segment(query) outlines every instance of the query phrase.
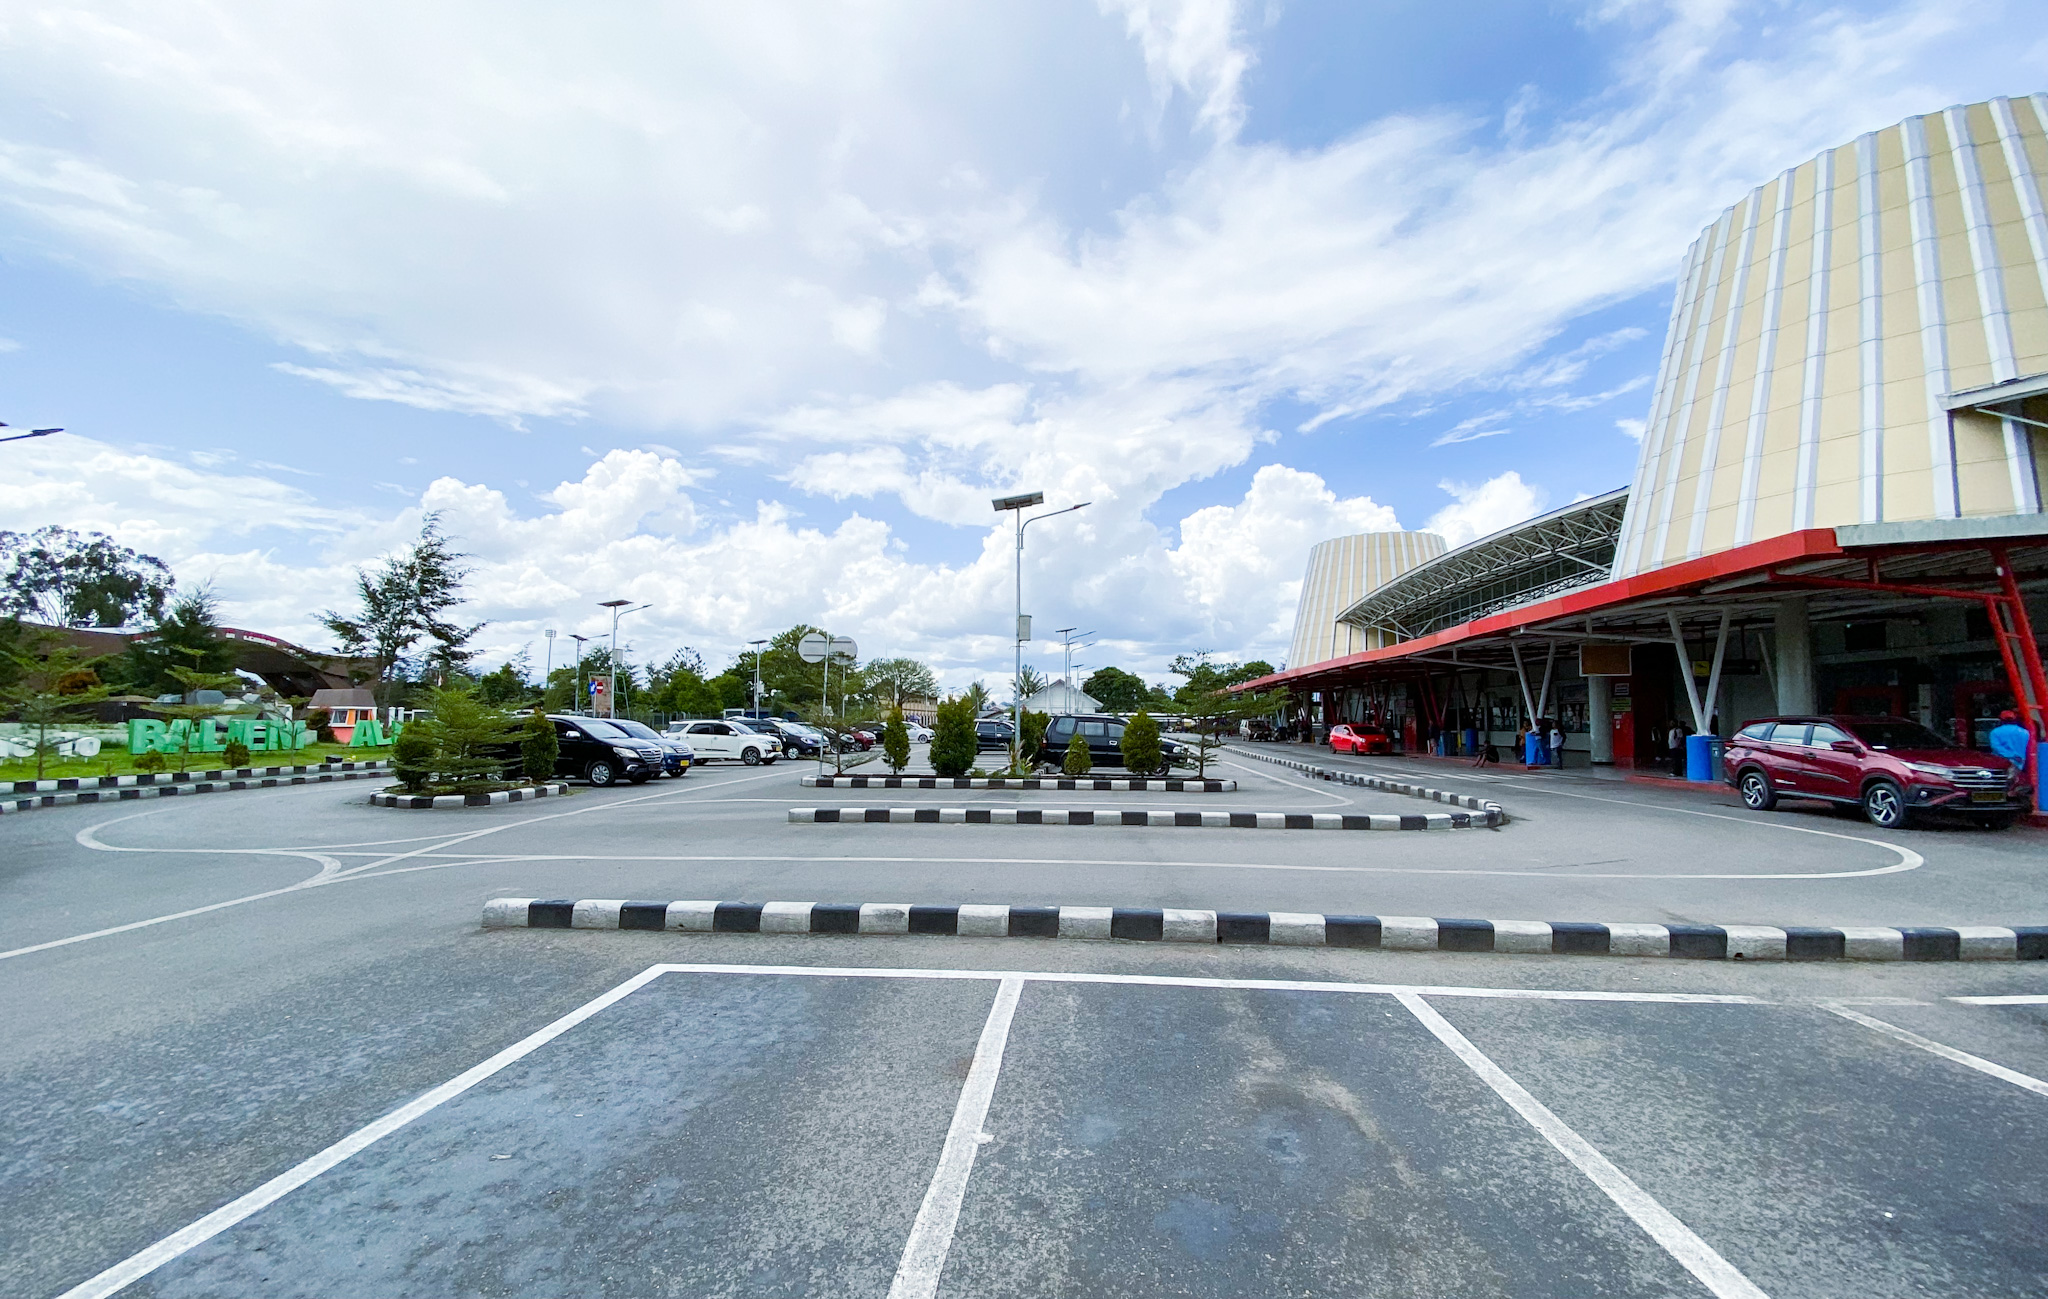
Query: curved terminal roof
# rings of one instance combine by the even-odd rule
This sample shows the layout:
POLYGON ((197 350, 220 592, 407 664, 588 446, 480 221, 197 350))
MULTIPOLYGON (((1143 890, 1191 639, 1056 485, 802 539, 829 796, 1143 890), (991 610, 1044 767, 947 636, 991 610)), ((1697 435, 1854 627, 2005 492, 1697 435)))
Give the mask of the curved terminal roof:
POLYGON ((1366 629, 1381 629, 1397 640, 1413 640, 1487 615, 1609 580, 1629 490, 1622 488, 1563 507, 1467 544, 1413 568, 1365 596, 1339 615, 1339 620, 1366 629))

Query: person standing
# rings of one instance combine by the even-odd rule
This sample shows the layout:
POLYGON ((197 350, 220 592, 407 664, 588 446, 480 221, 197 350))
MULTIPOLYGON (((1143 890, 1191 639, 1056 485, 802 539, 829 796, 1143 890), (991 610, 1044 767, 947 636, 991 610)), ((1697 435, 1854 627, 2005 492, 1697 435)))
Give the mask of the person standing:
POLYGON ((1549 730, 1550 763, 1555 768, 1561 769, 1564 764, 1564 753, 1565 737, 1558 722, 1553 721, 1549 730))
POLYGON ((1685 774, 1683 768, 1685 743, 1685 733, 1681 725, 1674 721, 1670 726, 1666 737, 1667 757, 1674 777, 1681 777, 1685 774))
POLYGON ((1990 751, 2009 760, 2018 769, 2029 776, 2028 787, 2038 783, 2039 773, 2034 769, 2033 738, 2028 729, 2019 724, 2015 710, 2001 711, 1998 725, 1991 730, 1988 737, 1990 751))

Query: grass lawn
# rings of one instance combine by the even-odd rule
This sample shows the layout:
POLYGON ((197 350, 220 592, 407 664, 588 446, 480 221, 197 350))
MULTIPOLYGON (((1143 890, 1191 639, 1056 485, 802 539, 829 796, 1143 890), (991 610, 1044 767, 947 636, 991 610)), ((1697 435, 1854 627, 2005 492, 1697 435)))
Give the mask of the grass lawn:
MULTIPOLYGON (((317 744, 301 749, 275 752, 263 751, 250 753, 251 767, 314 765, 326 762, 389 760, 390 746, 354 749, 337 744, 317 744)), ((96 756, 88 759, 51 757, 45 764, 41 779, 88 778, 136 773, 135 757, 122 748, 109 745, 96 756)), ((221 753, 164 754, 165 772, 223 770, 226 764, 221 753)), ((34 758, 0 759, 0 781, 18 781, 38 778, 34 758)))

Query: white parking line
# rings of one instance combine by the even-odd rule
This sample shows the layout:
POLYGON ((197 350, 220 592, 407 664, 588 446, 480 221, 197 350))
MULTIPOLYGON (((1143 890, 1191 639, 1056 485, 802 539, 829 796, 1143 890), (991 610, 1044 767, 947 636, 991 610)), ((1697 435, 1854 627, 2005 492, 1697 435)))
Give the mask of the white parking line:
POLYGON ((353 1133, 251 1191, 61 1295, 59 1299, 105 1299, 273 1203, 366 1148, 469 1089, 659 977, 664 971, 657 965, 579 1007, 490 1058, 353 1133))
POLYGON ((935 1172, 909 1236, 889 1292, 890 1299, 932 1299, 936 1292, 955 1229, 976 1152, 987 1138, 982 1128, 993 1096, 1009 1032, 1024 980, 1011 976, 1002 980, 979 1041, 935 1172))
POLYGON ((2048 1004, 2048 994, 2011 994, 2007 995, 1955 996, 1946 999, 1960 1004, 1977 1005, 2023 1005, 2048 1004))
POLYGON ((2048 1082, 2016 1071, 1983 1058, 1946 1045, 1850 1008, 1840 1002, 1823 1002, 1819 1003, 1821 1009, 1861 1025, 1881 1034, 2039 1095, 2048 1097, 2048 1082))
MULTIPOLYGON (((1394 995, 1406 1004, 1422 996, 1721 1005, 1770 1005, 1758 998, 1727 994, 1651 993, 1379 984, 1018 971, 663 963, 651 967, 216 1210, 61 1295, 58 1299, 104 1299, 202 1244, 531 1053, 663 975, 673 973, 855 978, 995 981, 999 987, 958 1104, 939 1166, 913 1229, 891 1291, 892 1299, 933 1295, 947 1253, 1019 996, 1025 982, 1045 982, 1394 995)), ((1716 1294, 1739 1295, 1761 1292, 1717 1289, 1716 1294)))
POLYGON ((1767 1299, 1764 1292, 1569 1126, 1511 1078, 1416 993, 1402 993, 1396 998, 1434 1035, 1451 1049, 1467 1066, 1719 1299, 1767 1299))

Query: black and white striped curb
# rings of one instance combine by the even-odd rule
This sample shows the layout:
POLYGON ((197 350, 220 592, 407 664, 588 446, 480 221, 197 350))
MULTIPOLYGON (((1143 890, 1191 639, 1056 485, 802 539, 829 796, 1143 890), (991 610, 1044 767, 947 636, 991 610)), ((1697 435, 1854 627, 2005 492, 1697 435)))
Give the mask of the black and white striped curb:
POLYGON ((114 776, 64 778, 5 782, 8 792, 18 795, 35 793, 92 791, 132 787, 321 772, 359 771, 370 772, 385 769, 389 764, 384 761, 330 762, 313 765, 280 766, 188 772, 136 773, 114 776))
POLYGON ((1317 779, 1373 789, 1468 808, 1486 814, 1486 826, 1496 827, 1507 819, 1503 809, 1494 801, 1354 772, 1320 767, 1316 765, 1256 752, 1233 748, 1227 751, 1296 770, 1317 779))
POLYGON ((1140 791, 1220 793, 1237 791, 1236 780, 1166 778, 1102 778, 1048 777, 1044 778, 960 777, 803 776, 799 783, 806 788, 971 789, 981 790, 1140 791))
POLYGON ((1598 955, 1756 961, 2000 961, 2048 959, 2048 926, 1844 928, 1538 922, 1273 912, 1220 912, 1200 909, 847 903, 498 899, 485 903, 483 927, 794 934, 916 934, 1363 948, 1428 952, 1598 955))
POLYGON ((403 809, 443 809, 494 806, 551 796, 565 796, 569 792, 567 784, 558 784, 520 788, 486 793, 458 794, 433 796, 380 793, 372 794, 369 801, 374 806, 403 809))
POLYGON ((361 779, 381 775, 386 764, 377 762, 326 767, 247 769, 237 772, 177 773, 180 778, 159 783, 87 787, 69 791, 41 793, 28 797, 12 797, 0 802, 0 813, 11 813, 46 807, 103 803, 252 789, 263 789, 361 779), (259 772, 289 773, 268 776, 259 772))
POLYGON ((1379 814, 1083 809, 888 807, 845 807, 841 808, 791 808, 788 814, 789 823, 846 824, 868 823, 1114 826, 1312 830, 1437 830, 1483 826, 1488 822, 1470 813, 1379 814))

